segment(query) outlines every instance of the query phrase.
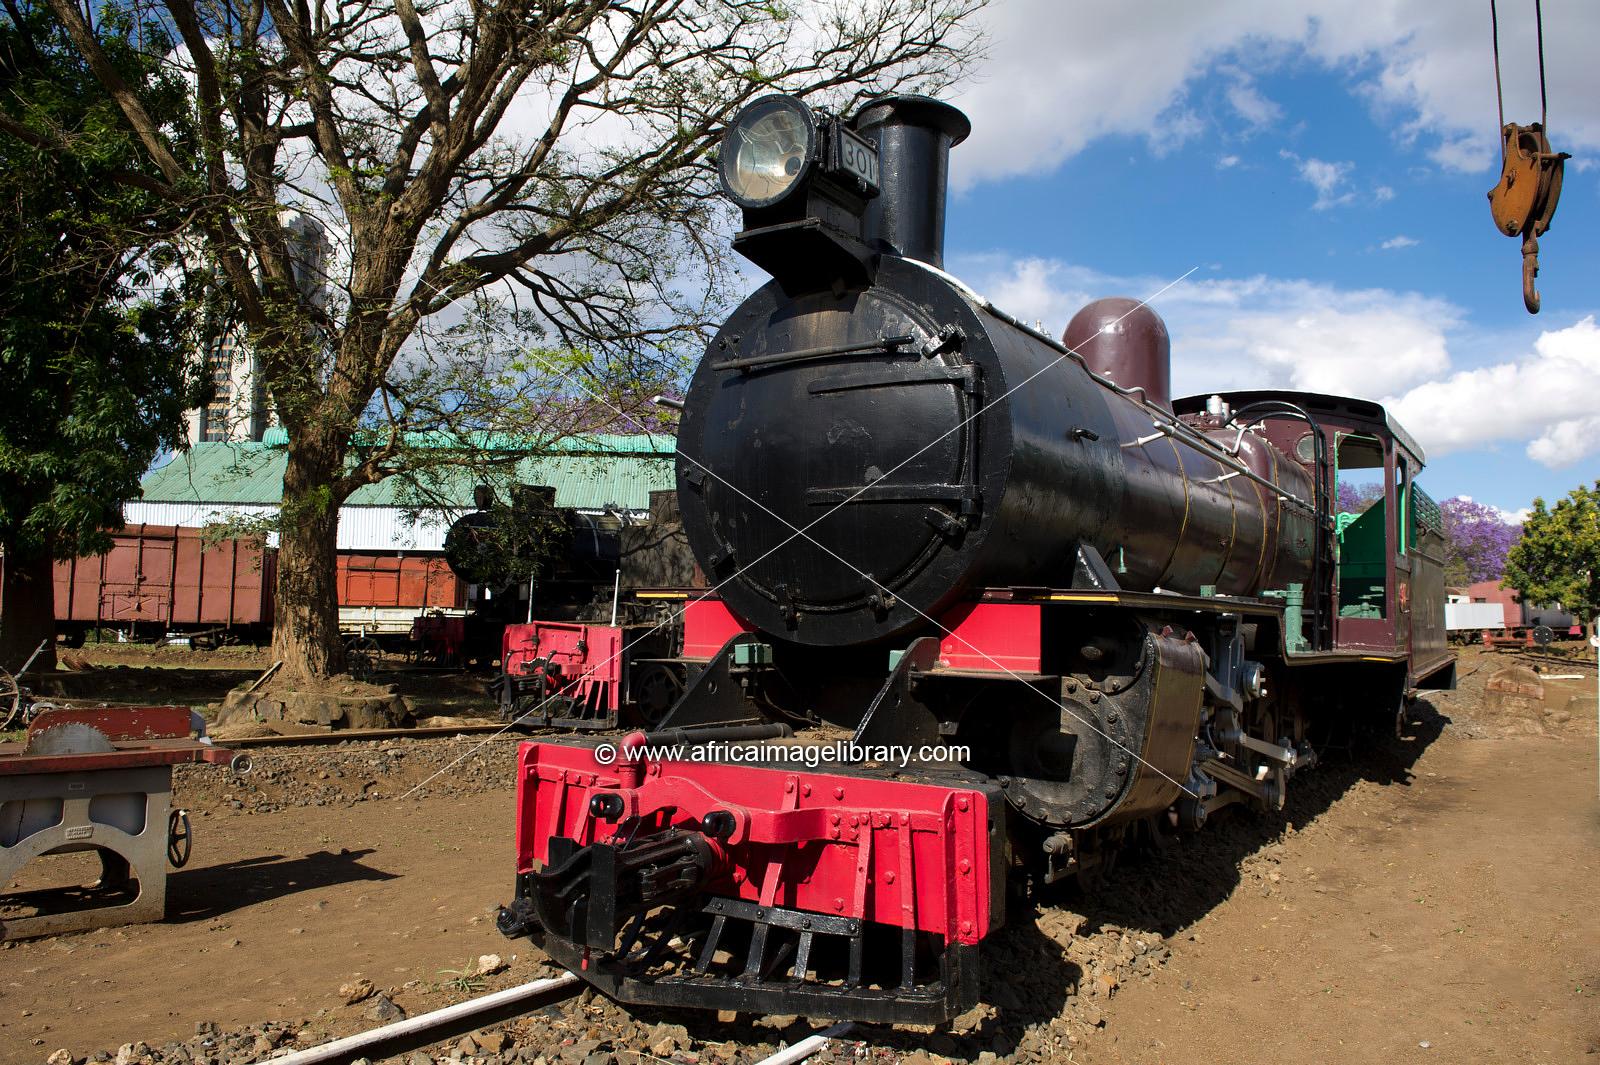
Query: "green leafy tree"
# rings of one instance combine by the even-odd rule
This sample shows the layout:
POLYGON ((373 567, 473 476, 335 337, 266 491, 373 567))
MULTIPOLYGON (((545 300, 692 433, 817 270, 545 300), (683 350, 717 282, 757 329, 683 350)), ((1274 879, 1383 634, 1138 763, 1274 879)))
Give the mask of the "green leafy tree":
POLYGON ((717 195, 711 153, 721 129, 745 102, 781 90, 841 108, 880 92, 935 89, 960 77, 979 45, 966 20, 985 0, 449 0, 169 0, 151 6, 182 40, 157 58, 196 87, 199 152, 186 158, 107 55, 80 0, 48 0, 160 174, 159 188, 203 190, 194 222, 231 295, 288 441, 282 499, 273 652, 285 683, 341 669, 334 573, 338 508, 357 488, 441 459, 447 449, 414 446, 418 431, 458 430, 475 410, 502 430, 528 371, 568 382, 549 409, 581 411, 573 381, 627 398, 613 383, 667 377, 717 316, 730 217, 717 195), (462 307, 482 295, 506 313, 506 342, 481 373, 460 373, 445 335, 462 307), (328 236, 327 254, 307 254, 306 229, 290 221, 289 211, 328 236))
MULTIPOLYGON (((54 662, 53 561, 108 549, 107 529, 121 527, 121 501, 138 495, 140 478, 157 455, 183 442, 186 411, 206 398, 195 351, 194 314, 182 283, 163 283, 158 294, 146 295, 156 274, 176 275, 182 262, 173 238, 185 221, 182 203, 147 187, 155 173, 100 84, 49 12, 41 6, 5 0, 0 11, 0 381, 0 545, 5 562, 0 594, 0 665, 15 670, 41 641, 49 641, 38 665, 54 662)), ((95 38, 107 61, 183 151, 187 89, 148 57, 159 30, 122 17, 103 21, 95 38)))
POLYGON ((1591 487, 1579 486, 1549 509, 1542 499, 1534 499, 1532 515, 1524 522, 1522 537, 1511 549, 1506 560, 1504 586, 1516 589, 1527 603, 1558 603, 1591 627, 1600 611, 1600 480, 1591 487))

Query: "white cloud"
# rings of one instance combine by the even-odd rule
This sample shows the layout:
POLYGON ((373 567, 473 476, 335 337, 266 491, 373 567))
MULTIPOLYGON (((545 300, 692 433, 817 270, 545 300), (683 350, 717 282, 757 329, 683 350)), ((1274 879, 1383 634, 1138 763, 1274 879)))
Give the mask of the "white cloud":
MULTIPOLYGON (((1152 304, 1167 322, 1173 341, 1173 388, 1176 395, 1252 387, 1275 387, 1367 398, 1384 403, 1432 455, 1511 443, 1521 445, 1530 459, 1555 469, 1600 453, 1600 326, 1593 315, 1538 335, 1528 352, 1504 352, 1505 341, 1487 365, 1462 369, 1452 365, 1451 337, 1469 351, 1477 346, 1477 333, 1463 330, 1464 311, 1449 302, 1415 293, 1381 289, 1349 289, 1312 281, 1257 276, 1184 281, 1159 295, 1152 304)), ((1111 276, 1067 262, 1038 258, 1017 259, 994 254, 953 256, 950 267, 1005 310, 1059 335, 1072 315, 1091 299, 1112 294, 1146 299, 1169 285, 1171 278, 1111 276)))
POLYGON ((997 254, 959 256, 959 266, 951 265, 957 275, 972 280, 978 290, 997 306, 1025 321, 1041 323, 1046 331, 1059 336, 1074 313, 1097 295, 1108 294, 1107 279, 1094 271, 1055 260, 1035 257, 1016 259, 997 254))
POLYGON ((1229 154, 1218 158, 1216 165, 1217 169, 1222 170, 1229 169, 1239 165, 1242 159, 1237 155, 1229 154))
POLYGON ((1591 415, 1558 422, 1550 427, 1539 437, 1529 444, 1526 450, 1529 457, 1551 468, 1564 467, 1600 450, 1600 415, 1591 415))
POLYGON ((1385 185, 1379 185, 1374 188, 1373 194, 1375 201, 1381 203, 1390 201, 1396 196, 1395 191, 1392 187, 1385 185))
POLYGON ((1549 468, 1561 468, 1600 451, 1600 415, 1595 412, 1595 397, 1600 395, 1600 329, 1591 315, 1565 328, 1545 331, 1535 340, 1532 351, 1488 366, 1460 371, 1421 385, 1387 401, 1397 415, 1428 447, 1444 452, 1506 441, 1527 441, 1525 454, 1549 468))
POLYGON ((1231 107, 1253 127, 1262 127, 1270 125, 1280 119, 1283 113, 1281 106, 1266 97, 1249 80, 1239 80, 1227 90, 1226 97, 1231 107))
POLYGON ((1177 292, 1170 315, 1186 335, 1183 378, 1193 378, 1192 391, 1219 387, 1214 381, 1221 375, 1225 387, 1266 386, 1374 398, 1410 386, 1446 370, 1450 364, 1445 329, 1458 318, 1457 310, 1444 302, 1414 294, 1377 290, 1345 290, 1314 282, 1262 278, 1194 283, 1205 301, 1190 307, 1191 295, 1177 292))
MULTIPOLYGON (((1382 290, 1348 290, 1317 282, 1258 277, 1235 279, 1188 280, 1161 295, 1153 304, 1167 322, 1173 338, 1173 388, 1179 394, 1247 387, 1279 387, 1380 399, 1449 371, 1447 333, 1460 319, 1460 311, 1447 302, 1411 293, 1382 290)), ((1028 321, 1040 320, 1057 336, 1073 314, 1092 297, 1115 294, 1141 298, 1161 290, 1171 279, 1112 277, 1059 261, 1040 259, 1011 260, 999 255, 957 256, 951 267, 1002 308, 1028 321)))
POLYGON ((1146 137, 1150 151, 1155 157, 1160 157, 1178 149, 1204 132, 1205 126, 1204 120, 1194 111, 1175 104, 1156 118, 1146 137))
MULTIPOLYGON (((984 13, 992 57, 958 99, 974 120, 974 136, 952 159, 958 189, 986 179, 1049 170, 1097 137, 1117 132, 1148 136, 1194 78, 1220 66, 1258 72, 1300 58, 1339 74, 1402 142, 1413 142, 1440 167, 1480 171, 1498 156, 1493 134, 1494 84, 1487 63, 1489 22, 1480 6, 1424 0, 1370 0, 1355 19, 1348 4, 1334 0, 1217 0, 1204 4, 1175 4, 1162 0, 1064 4, 1057 0, 1007 0, 984 13)), ((1546 0, 1544 13, 1549 99, 1560 106, 1559 146, 1567 150, 1600 148, 1600 66, 1590 58, 1600 49, 1600 6, 1586 0, 1546 0)), ((1532 15, 1521 9, 1501 19, 1501 53, 1507 60, 1506 115, 1525 122, 1539 114, 1532 15)), ((1227 92, 1230 111, 1249 121, 1269 115, 1273 101, 1251 98, 1249 81, 1227 92)))
POLYGON ((1382 242, 1380 247, 1385 250, 1396 250, 1414 247, 1420 244, 1419 240, 1405 235, 1399 234, 1382 242))
POLYGON ((1280 150, 1279 156, 1293 162, 1301 179, 1312 186, 1317 191, 1317 197, 1313 205, 1314 210, 1324 210, 1353 202, 1355 193, 1346 189, 1349 176, 1354 169, 1354 164, 1350 162, 1331 162, 1315 158, 1302 158, 1295 153, 1287 150, 1280 150))
POLYGON ((1474 173, 1487 169, 1494 160, 1494 153, 1487 142, 1467 136, 1458 136, 1442 142, 1428 152, 1429 157, 1444 169, 1459 172, 1474 173))
MULTIPOLYGON (((1532 507, 1523 507, 1513 511, 1491 504, 1483 504, 1495 511, 1500 521, 1505 524, 1516 525, 1524 524, 1532 512, 1532 507)), ((1476 502, 1475 498, 1470 495, 1463 494, 1453 497, 1468 502, 1476 502)))

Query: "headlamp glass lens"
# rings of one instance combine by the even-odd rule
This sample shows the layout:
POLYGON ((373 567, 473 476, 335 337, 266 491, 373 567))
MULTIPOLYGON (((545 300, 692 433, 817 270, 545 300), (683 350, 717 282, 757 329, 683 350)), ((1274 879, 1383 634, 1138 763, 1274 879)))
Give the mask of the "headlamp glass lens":
POLYGON ((803 116, 786 106, 737 123, 730 132, 725 153, 725 177, 730 192, 741 201, 758 204, 774 200, 785 194, 804 172, 810 151, 811 132, 803 116))

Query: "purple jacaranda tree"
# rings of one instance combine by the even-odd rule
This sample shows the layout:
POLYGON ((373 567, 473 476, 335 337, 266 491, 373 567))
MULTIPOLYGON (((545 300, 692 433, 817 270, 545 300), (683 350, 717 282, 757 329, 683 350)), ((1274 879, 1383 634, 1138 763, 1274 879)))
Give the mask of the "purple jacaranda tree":
POLYGON ((1336 511, 1355 514, 1363 513, 1374 503, 1383 497, 1383 484, 1355 483, 1341 479, 1336 488, 1336 511))
POLYGON ((1446 577, 1453 584, 1466 584, 1499 579, 1503 573, 1508 552, 1521 536, 1522 526, 1506 521, 1500 510, 1465 497, 1454 497, 1440 504, 1447 543, 1446 577))

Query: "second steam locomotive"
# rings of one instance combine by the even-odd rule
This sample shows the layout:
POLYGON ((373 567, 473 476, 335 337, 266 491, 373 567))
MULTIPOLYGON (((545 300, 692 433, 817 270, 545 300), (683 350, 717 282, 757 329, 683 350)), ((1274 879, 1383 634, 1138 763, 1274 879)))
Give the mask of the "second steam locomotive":
POLYGON ((1415 689, 1453 684, 1453 659, 1444 645, 1440 515, 1415 482, 1423 452, 1380 406, 1360 399, 1266 390, 1171 399, 1166 327, 1143 303, 1105 299, 1083 308, 1059 342, 995 307, 941 267, 948 153, 970 130, 956 109, 921 96, 878 99, 847 120, 777 95, 750 105, 727 129, 719 160, 724 189, 745 214, 733 247, 773 276, 723 324, 691 381, 678 434, 678 496, 685 532, 711 590, 692 596, 683 616, 687 686, 654 733, 634 733, 619 744, 529 742, 519 756, 516 896, 499 917, 507 935, 532 934, 551 956, 619 1000, 923 1024, 955 1017, 981 996, 982 943, 1005 923, 1008 886, 1096 876, 1133 834, 1197 829, 1230 802, 1280 809, 1289 781, 1360 716, 1398 715, 1415 689), (1382 485, 1381 499, 1360 514, 1336 512, 1337 486, 1350 477, 1382 485))

